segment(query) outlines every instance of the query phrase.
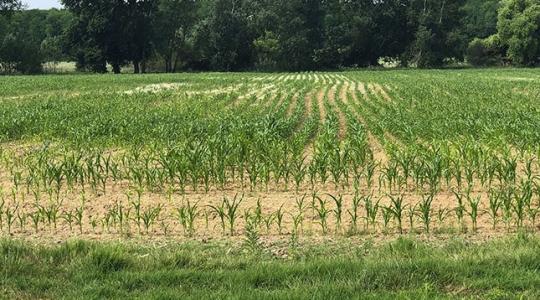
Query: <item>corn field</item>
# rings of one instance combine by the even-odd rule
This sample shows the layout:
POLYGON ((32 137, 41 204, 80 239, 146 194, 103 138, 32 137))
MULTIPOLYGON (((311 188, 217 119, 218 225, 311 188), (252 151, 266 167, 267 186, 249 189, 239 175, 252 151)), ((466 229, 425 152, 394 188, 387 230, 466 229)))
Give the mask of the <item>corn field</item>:
POLYGON ((0 94, 0 229, 3 235, 31 237, 72 236, 129 236, 196 237, 309 235, 484 234, 512 232, 517 230, 538 231, 540 223, 540 72, 536 70, 494 69, 490 70, 308 72, 304 73, 236 74, 215 73, 127 76, 52 76, 3 78, 0 94))

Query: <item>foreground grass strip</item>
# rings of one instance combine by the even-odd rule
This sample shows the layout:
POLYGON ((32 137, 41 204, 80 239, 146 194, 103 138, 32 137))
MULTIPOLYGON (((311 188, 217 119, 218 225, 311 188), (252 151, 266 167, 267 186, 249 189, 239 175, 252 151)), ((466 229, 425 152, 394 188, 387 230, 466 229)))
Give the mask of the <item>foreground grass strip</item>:
POLYGON ((75 241, 53 246, 35 245, 25 242, 6 240, 0 241, 0 291, 5 298, 183 298, 236 298, 240 299, 295 298, 337 299, 350 298, 427 298, 440 297, 461 298, 465 297, 538 299, 540 295, 540 237, 520 235, 501 240, 478 243, 455 240, 430 243, 404 238, 388 243, 374 246, 371 242, 344 240, 316 244, 300 242, 291 246, 285 241, 280 255, 263 247, 259 252, 225 242, 213 242, 205 244, 195 242, 157 247, 127 243, 99 243, 75 241))

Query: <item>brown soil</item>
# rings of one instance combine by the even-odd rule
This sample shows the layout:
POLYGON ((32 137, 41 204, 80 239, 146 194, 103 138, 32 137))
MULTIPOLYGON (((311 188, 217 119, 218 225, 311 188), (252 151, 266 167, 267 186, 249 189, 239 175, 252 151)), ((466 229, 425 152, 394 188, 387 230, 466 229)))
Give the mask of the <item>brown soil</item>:
POLYGON ((324 99, 327 89, 327 87, 325 87, 318 91, 318 92, 316 97, 319 110, 320 118, 320 123, 324 123, 326 119, 326 109, 324 103, 324 99))
POLYGON ((364 98, 367 98, 367 93, 366 88, 364 83, 359 82, 357 88, 357 89, 361 94, 364 98))
POLYGON ((291 102, 288 108, 287 109, 286 115, 289 117, 292 116, 297 106, 298 102, 299 94, 301 92, 297 91, 292 97, 291 102))
MULTIPOLYGON (((337 113, 339 125, 339 129, 338 136, 340 140, 344 140, 347 134, 347 120, 343 112, 337 103, 335 97, 338 86, 335 85, 329 90, 328 95, 329 103, 337 113)), ((348 83, 344 83, 346 84, 342 84, 339 93, 340 100, 346 99, 347 95, 348 83)))

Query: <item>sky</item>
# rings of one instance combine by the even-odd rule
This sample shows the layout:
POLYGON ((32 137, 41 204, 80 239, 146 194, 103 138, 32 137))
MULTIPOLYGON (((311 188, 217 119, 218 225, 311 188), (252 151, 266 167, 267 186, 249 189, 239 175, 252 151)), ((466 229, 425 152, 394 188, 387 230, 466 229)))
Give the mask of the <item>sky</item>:
POLYGON ((55 8, 59 8, 61 7, 60 0, 23 0, 22 2, 27 4, 28 8, 31 9, 47 9, 55 7, 55 8))

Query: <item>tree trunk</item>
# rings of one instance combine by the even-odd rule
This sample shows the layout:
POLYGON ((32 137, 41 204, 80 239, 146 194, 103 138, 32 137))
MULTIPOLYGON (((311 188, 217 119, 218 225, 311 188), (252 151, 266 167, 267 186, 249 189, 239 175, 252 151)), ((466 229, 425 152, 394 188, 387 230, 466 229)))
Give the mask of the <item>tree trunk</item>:
POLYGON ((165 71, 166 73, 170 73, 171 69, 170 71, 171 68, 170 67, 171 62, 170 64, 170 59, 167 59, 166 57, 165 62, 165 71))
POLYGON ((141 63, 141 70, 140 70, 142 74, 145 74, 146 72, 147 67, 146 60, 143 60, 141 63))
POLYGON ((140 72, 139 62, 137 61, 133 61, 134 71, 135 74, 139 74, 140 72))
POLYGON ((121 73, 121 69, 119 64, 117 63, 113 63, 112 66, 114 75, 115 74, 119 74, 121 73))
POLYGON ((175 57, 173 68, 172 72, 174 73, 176 72, 179 58, 179 54, 177 53, 175 57))
POLYGON ((445 8, 446 0, 443 0, 441 7, 440 12, 439 24, 442 24, 444 10, 445 8))

